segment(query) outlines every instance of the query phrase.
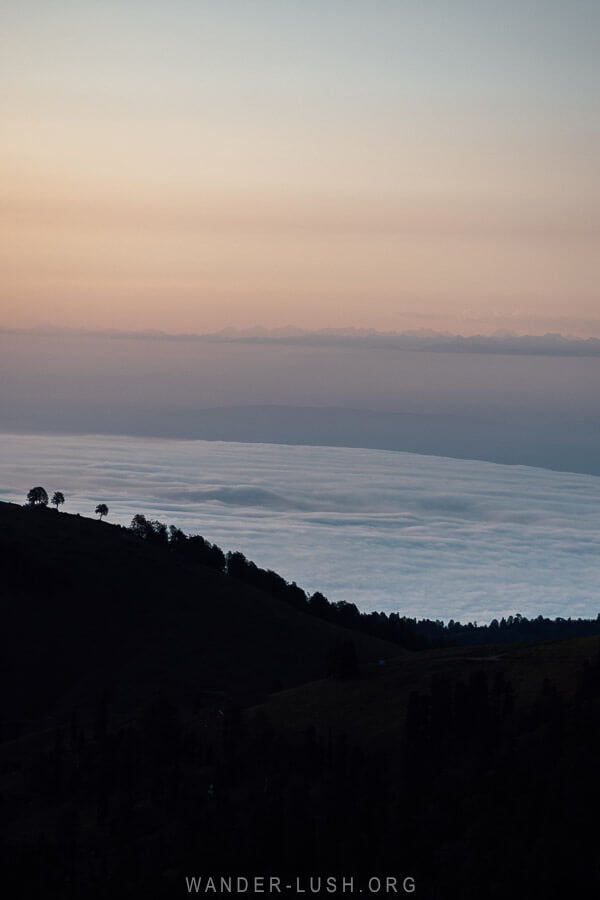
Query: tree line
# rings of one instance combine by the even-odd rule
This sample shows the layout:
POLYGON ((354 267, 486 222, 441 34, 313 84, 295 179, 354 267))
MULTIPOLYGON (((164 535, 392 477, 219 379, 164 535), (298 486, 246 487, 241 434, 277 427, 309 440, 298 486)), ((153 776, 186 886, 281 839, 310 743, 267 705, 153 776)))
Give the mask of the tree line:
POLYGON ((488 624, 482 625, 475 622, 462 623, 451 619, 447 622, 403 616, 396 612, 361 612, 355 604, 345 601, 331 601, 319 591, 309 594, 294 582, 288 582, 275 571, 259 567, 239 551, 226 552, 199 535, 188 535, 179 528, 146 518, 143 514, 136 514, 131 521, 130 530, 143 540, 166 547, 171 551, 258 589, 302 611, 339 626, 386 640, 412 650, 446 647, 559 639, 563 638, 588 636, 600 633, 600 613, 595 619, 569 618, 558 617, 553 619, 540 615, 530 619, 520 614, 494 619, 488 624))
MULTIPOLYGON (((464 623, 451 619, 446 623, 442 620, 422 619, 377 611, 361 612, 355 604, 345 601, 331 601, 319 591, 309 594, 294 582, 288 582, 275 571, 259 567, 239 551, 224 552, 219 546, 198 535, 188 535, 178 527, 138 514, 132 518, 129 530, 150 544, 161 545, 188 559, 252 586, 302 611, 339 626, 391 642, 410 650, 559 639, 589 636, 600 633, 600 614, 594 619, 563 617, 549 618, 541 615, 531 618, 518 614, 491 620, 490 624, 464 623)), ((55 491, 50 500, 47 492, 41 485, 30 489, 27 495, 27 505, 44 509, 51 502, 57 509, 66 502, 62 491, 55 491)), ((100 502, 94 509, 100 520, 109 514, 109 506, 100 502)))

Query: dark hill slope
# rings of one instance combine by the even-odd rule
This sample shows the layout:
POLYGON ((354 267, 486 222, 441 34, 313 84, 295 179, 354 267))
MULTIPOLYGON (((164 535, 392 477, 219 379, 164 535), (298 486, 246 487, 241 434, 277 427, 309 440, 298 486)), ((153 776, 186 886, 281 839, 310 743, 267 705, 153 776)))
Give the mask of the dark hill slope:
MULTIPOLYGON (((363 884, 372 872, 409 873, 415 877, 418 898, 547 898, 599 896, 600 866, 597 847, 600 794, 600 637, 540 644, 517 644, 507 647, 427 651, 365 670, 360 678, 346 681, 327 680, 282 692, 247 714, 245 735, 232 766, 237 782, 229 788, 237 824, 253 821, 253 834, 269 835, 271 855, 287 857, 292 870, 302 864, 289 847, 302 847, 311 872, 341 859, 348 870, 363 872, 363 884), (296 818, 286 840, 272 829, 270 815, 287 801, 296 818), (276 775, 284 785, 256 817, 263 783, 273 783, 276 775), (298 770, 303 780, 302 790, 293 793, 298 770)), ((247 863, 260 859, 260 846, 246 844, 247 863)))
POLYGON ((303 613, 241 582, 179 557, 167 547, 151 546, 119 526, 58 512, 0 503, 0 526, 3 716, 27 721, 54 710, 57 703, 67 710, 108 690, 113 702, 126 713, 158 692, 195 693, 221 690, 242 703, 271 691, 321 677, 326 673, 328 656, 340 640, 352 639, 362 662, 401 654, 398 646, 354 633, 303 613))
POLYGON ((449 712, 456 701, 456 685, 470 685, 475 677, 483 679, 490 702, 510 685, 511 708, 516 716, 526 717, 550 684, 566 702, 572 702, 588 667, 593 667, 600 659, 600 636, 579 639, 468 648, 462 647, 428 650, 385 661, 385 665, 367 667, 359 678, 346 680, 328 679, 312 682, 272 695, 261 705, 248 711, 248 718, 265 715, 277 726, 292 734, 301 734, 313 727, 319 732, 333 731, 344 734, 365 749, 404 741, 410 696, 419 693, 431 707, 433 694, 438 690, 440 703, 449 712))
MULTIPOLYGON (((152 547, 123 529, 58 513, 0 505, 0 547, 2 551, 3 705, 25 719, 20 736, 5 734, 0 749, 0 891, 14 899, 44 896, 55 900, 187 896, 186 875, 275 874, 290 883, 299 876, 308 895, 307 877, 324 873, 356 878, 356 894, 367 891, 371 876, 415 877, 417 897, 446 898, 594 897, 600 892, 596 826, 600 799, 600 637, 548 643, 431 650, 388 659, 385 665, 365 665, 355 678, 306 681, 321 675, 330 644, 348 633, 161 548, 152 547), (286 688, 265 696, 275 678, 286 688), (256 705, 242 713, 234 701, 256 705)), ((395 648, 353 633, 361 658, 390 657, 395 648)))

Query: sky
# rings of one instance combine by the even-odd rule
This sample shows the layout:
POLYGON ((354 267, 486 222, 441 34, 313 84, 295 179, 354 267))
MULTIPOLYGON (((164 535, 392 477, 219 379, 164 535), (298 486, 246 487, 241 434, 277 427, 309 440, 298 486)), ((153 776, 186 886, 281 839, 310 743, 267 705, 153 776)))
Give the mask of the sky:
POLYGON ((600 224, 600 108, 598 104, 600 7, 595 0, 523 0, 489 4, 473 0, 254 0, 171 0, 0 1, 0 111, 3 123, 0 150, 0 325, 10 327, 56 326, 205 332, 232 326, 368 327, 386 329, 428 327, 470 334, 509 327, 519 332, 559 331, 600 337, 597 265, 600 224))
POLYGON ((127 525, 137 512, 200 534, 225 549, 240 549, 247 557, 311 591, 322 590, 332 601, 347 600, 366 610, 382 610, 420 617, 485 621, 504 615, 596 617, 600 609, 600 478, 535 469, 372 450, 125 438, 5 435, 0 443, 0 497, 22 503, 30 486, 42 484, 50 494, 60 489, 66 497, 64 511, 90 516, 100 501, 109 505, 108 521, 127 525))

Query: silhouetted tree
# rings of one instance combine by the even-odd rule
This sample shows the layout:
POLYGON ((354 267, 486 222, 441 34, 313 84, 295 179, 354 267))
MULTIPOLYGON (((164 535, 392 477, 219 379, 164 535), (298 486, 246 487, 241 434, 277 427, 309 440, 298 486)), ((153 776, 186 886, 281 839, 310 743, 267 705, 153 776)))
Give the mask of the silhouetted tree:
POLYGON ((31 488, 27 495, 27 503, 31 506, 47 506, 48 502, 48 495, 45 489, 39 485, 35 487, 31 488))
POLYGON ((330 604, 326 597, 322 593, 317 591, 310 596, 309 601, 309 610, 314 614, 323 618, 327 617, 327 616, 330 611, 330 604))
POLYGON ((237 551, 231 552, 231 551, 226 554, 227 573, 230 577, 234 577, 243 580, 248 568, 248 561, 242 552, 237 551))
POLYGON ((53 495, 52 500, 51 499, 52 504, 56 506, 57 512, 60 505, 64 504, 65 500, 64 494, 60 491, 56 491, 53 495))
POLYGON ((107 505, 103 503, 101 503, 96 506, 95 511, 96 514, 99 515, 100 521, 104 516, 108 516, 109 509, 107 505))
POLYGON ((187 536, 183 531, 174 525, 169 525, 169 543, 173 549, 184 552, 187 541, 187 536))
POLYGON ((157 520, 153 520, 150 524, 151 530, 150 538, 154 540, 157 543, 165 544, 168 543, 168 533, 167 526, 163 523, 157 520))
POLYGON ((133 517, 129 527, 132 532, 138 536, 146 539, 152 529, 151 523, 146 518, 143 514, 135 514, 133 517))
POLYGON ((207 565, 219 572, 224 573, 226 566, 226 559, 225 555, 219 546, 215 544, 210 546, 207 562, 207 565))
MULTIPOLYGON (((165 544, 169 543, 169 533, 166 525, 158 520, 149 520, 142 514, 136 514, 132 519, 130 526, 130 530, 135 534, 150 543, 159 544, 165 544)), ((180 544, 180 550, 186 542, 184 532, 180 532, 184 539, 180 544)), ((178 541, 174 540, 172 545, 176 547, 178 541)))

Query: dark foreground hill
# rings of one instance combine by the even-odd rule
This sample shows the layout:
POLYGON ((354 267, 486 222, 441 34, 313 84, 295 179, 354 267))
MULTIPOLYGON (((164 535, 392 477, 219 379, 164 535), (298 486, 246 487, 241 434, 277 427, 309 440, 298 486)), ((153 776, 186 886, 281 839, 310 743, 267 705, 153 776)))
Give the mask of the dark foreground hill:
POLYGON ((178 696, 218 692, 242 704, 271 691, 325 676, 335 646, 351 640, 359 661, 366 662, 403 653, 397 645, 355 633, 303 613, 246 584, 170 552, 169 547, 150 545, 124 528, 43 508, 32 508, 0 503, 1 596, 3 669, 2 716, 7 730, 10 720, 23 720, 19 733, 28 731, 27 720, 70 709, 74 703, 87 703, 103 692, 125 713, 157 693, 176 692, 178 696))
POLYGON ((209 879, 241 875, 245 896, 254 896, 253 876, 280 878, 280 893, 331 896, 407 895, 431 898, 596 897, 600 886, 596 824, 600 805, 600 639, 596 637, 552 643, 441 649, 402 654, 395 646, 351 632, 361 664, 351 677, 325 677, 332 651, 349 633, 208 569, 150 545, 124 530, 74 516, 0 505, 3 582, 2 611, 3 738, 0 747, 0 868, 11 898, 190 897, 188 878, 199 877, 198 893, 213 895, 209 879))

